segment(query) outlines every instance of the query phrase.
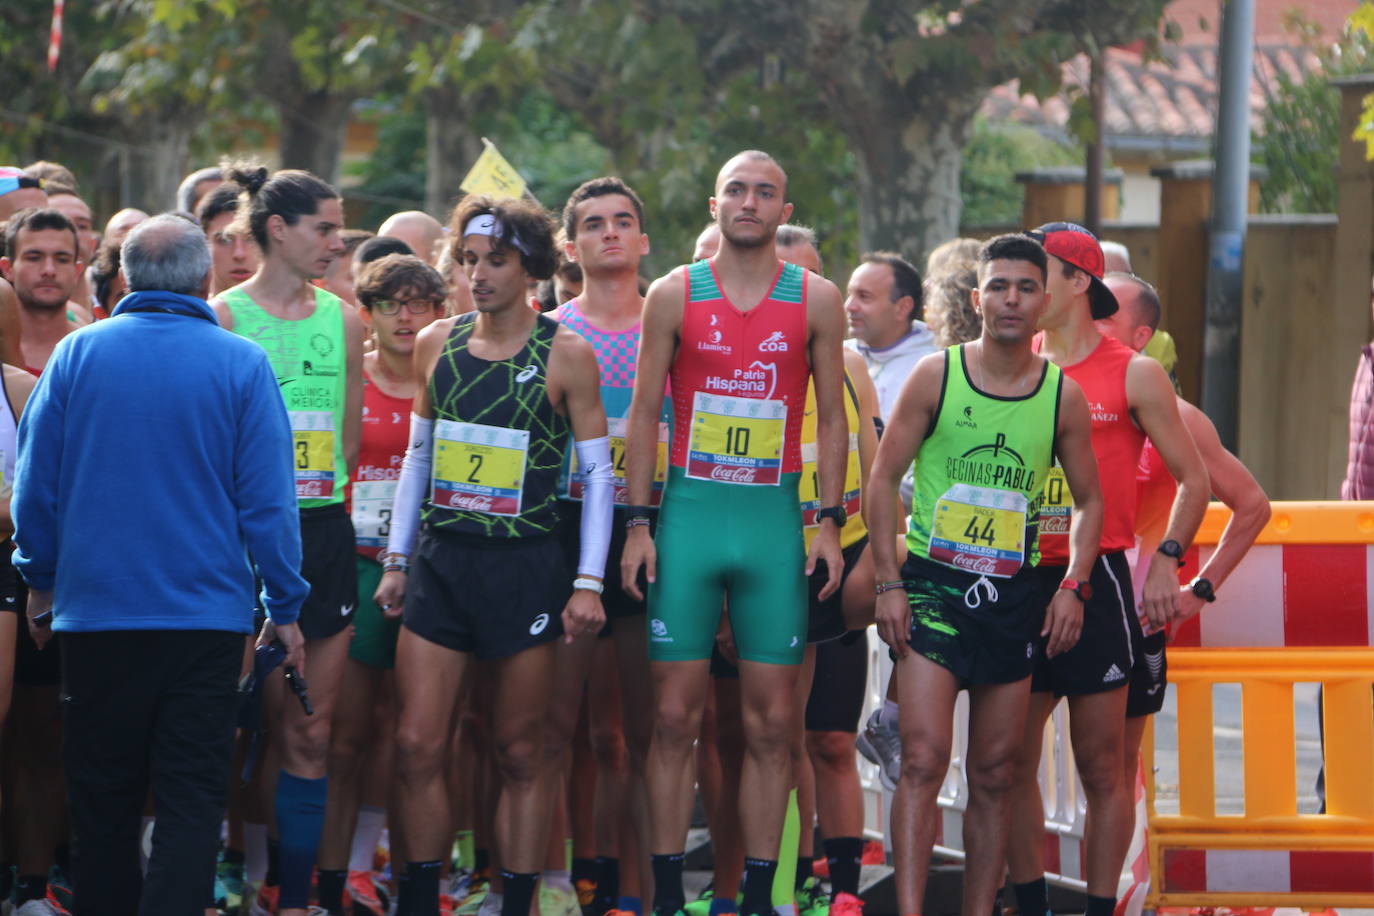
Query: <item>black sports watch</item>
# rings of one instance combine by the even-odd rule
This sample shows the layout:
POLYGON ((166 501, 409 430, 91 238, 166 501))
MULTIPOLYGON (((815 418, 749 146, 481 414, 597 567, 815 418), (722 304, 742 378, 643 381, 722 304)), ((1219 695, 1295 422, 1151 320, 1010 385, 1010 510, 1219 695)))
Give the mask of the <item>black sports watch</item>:
POLYGON ((837 505, 823 508, 817 511, 816 517, 818 525, 823 520, 828 519, 834 521, 837 529, 842 529, 845 525, 847 521, 847 512, 843 505, 837 505))
POLYGON ((1185 561, 1184 556, 1185 552, 1182 546, 1176 540, 1168 539, 1161 542, 1157 548, 1158 552, 1175 560, 1180 567, 1184 565, 1185 561))
POLYGON ((1216 601, 1216 595, 1214 586, 1212 582, 1206 578, 1198 577, 1191 583, 1190 588, 1194 595, 1210 603, 1216 601))
POLYGON ((650 519, 652 510, 650 506, 636 505, 626 505, 626 519, 650 519))

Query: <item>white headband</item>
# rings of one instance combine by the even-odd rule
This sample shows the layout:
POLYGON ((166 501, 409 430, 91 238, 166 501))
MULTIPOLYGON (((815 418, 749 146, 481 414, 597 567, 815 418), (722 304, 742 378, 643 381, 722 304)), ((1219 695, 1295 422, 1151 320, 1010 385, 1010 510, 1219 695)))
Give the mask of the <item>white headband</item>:
MULTIPOLYGON (((499 239, 504 233, 504 227, 497 219, 494 214, 484 213, 473 217, 466 225, 463 232, 464 236, 473 235, 481 235, 499 239)), ((529 255, 529 250, 517 235, 512 232, 510 241, 513 245, 525 255, 529 255)))

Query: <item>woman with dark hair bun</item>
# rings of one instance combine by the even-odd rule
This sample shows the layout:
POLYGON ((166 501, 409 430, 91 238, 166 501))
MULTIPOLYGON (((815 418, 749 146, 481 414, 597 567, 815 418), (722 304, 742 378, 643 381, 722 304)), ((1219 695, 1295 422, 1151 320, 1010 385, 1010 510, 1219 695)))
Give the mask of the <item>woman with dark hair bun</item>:
MULTIPOLYGON (((265 690, 267 719, 280 739, 281 768, 277 776, 275 806, 279 838, 280 891, 265 886, 259 893, 258 907, 285 916, 306 916, 327 795, 326 765, 332 716, 349 647, 350 624, 357 600, 354 530, 344 504, 344 491, 358 456, 362 403, 363 325, 355 309, 313 284, 344 251, 342 206, 337 190, 307 171, 287 170, 270 175, 259 165, 229 165, 225 175, 243 189, 235 221, 252 234, 262 252, 262 262, 253 277, 216 297, 211 303, 224 327, 257 342, 266 350, 277 377, 293 429, 295 484, 300 513, 301 573, 312 586, 299 620, 305 643, 309 698, 315 713, 307 716, 303 704, 287 696, 282 675, 272 674, 265 690)), ((320 874, 321 898, 331 891, 333 875, 320 874)))

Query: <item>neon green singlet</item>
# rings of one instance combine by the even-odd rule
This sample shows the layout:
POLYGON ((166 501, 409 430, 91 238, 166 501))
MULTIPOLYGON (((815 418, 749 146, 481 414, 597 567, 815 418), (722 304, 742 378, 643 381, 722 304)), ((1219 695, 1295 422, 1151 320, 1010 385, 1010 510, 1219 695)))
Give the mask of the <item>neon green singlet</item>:
POLYGON ((315 287, 315 310, 306 318, 295 320, 281 319, 265 311, 240 288, 234 288, 220 295, 232 314, 235 333, 257 342, 266 351, 281 390, 293 428, 295 481, 299 507, 304 509, 342 503, 348 478, 342 445, 343 415, 346 396, 346 347, 343 329, 342 300, 327 291, 315 287))
POLYGON ((964 345, 947 348, 941 400, 930 432, 918 451, 915 464, 915 488, 906 541, 912 554, 965 572, 997 577, 1012 577, 1022 566, 1038 562, 1035 521, 1044 484, 1052 459, 1062 376, 1059 368, 1046 361, 1042 376, 1031 394, 1014 399, 983 393, 970 382, 964 360, 964 345))

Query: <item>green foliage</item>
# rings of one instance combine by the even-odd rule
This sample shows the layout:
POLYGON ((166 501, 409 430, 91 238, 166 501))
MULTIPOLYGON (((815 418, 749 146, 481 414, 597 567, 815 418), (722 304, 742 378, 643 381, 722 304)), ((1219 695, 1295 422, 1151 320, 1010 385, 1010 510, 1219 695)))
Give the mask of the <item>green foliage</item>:
POLYGON ((1024 187, 1014 179, 1016 173, 1040 167, 1083 164, 1082 148, 1064 146, 1023 125, 1001 123, 993 124, 980 117, 975 122, 971 137, 963 150, 963 166, 960 179, 960 190, 963 200, 963 226, 1018 224, 1022 215, 1024 187))
MULTIPOLYGON (((1357 140, 1363 140, 1366 144, 1366 158, 1374 161, 1374 92, 1365 97, 1361 119, 1352 137, 1357 140)), ((1352 31, 1364 36, 1366 41, 1374 41, 1374 2, 1365 0, 1352 15, 1349 20, 1352 31)))
MULTIPOLYGON (((1314 45, 1322 66, 1305 79, 1296 80, 1280 72, 1264 116, 1260 137, 1255 140, 1256 160, 1269 170, 1261 188, 1260 208, 1265 212, 1314 213, 1334 212, 1337 204, 1337 174, 1340 140, 1340 91, 1330 84, 1331 77, 1367 71, 1374 61, 1374 34, 1352 27, 1331 46, 1314 45)), ((1310 35, 1308 24, 1298 21, 1292 23, 1294 30, 1310 35)))

